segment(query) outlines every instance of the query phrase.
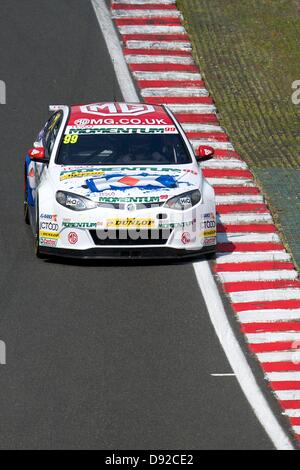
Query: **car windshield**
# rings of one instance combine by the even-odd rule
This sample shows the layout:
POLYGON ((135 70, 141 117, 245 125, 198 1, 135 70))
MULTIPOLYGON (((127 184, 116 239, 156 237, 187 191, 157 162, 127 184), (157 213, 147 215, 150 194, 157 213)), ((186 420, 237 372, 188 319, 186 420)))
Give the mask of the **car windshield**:
POLYGON ((130 164, 135 165, 149 165, 153 164, 166 165, 187 164, 192 163, 191 157, 180 134, 166 134, 154 135, 136 134, 118 135, 104 134, 88 135, 68 134, 64 136, 59 152, 56 163, 62 165, 126 165, 130 164))

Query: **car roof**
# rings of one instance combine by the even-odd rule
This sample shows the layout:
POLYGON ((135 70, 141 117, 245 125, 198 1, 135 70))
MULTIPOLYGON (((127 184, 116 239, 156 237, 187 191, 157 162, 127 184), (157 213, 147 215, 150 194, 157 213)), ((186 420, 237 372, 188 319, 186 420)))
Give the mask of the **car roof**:
POLYGON ((174 126, 174 122, 168 113, 165 107, 161 106, 142 103, 101 102, 103 103, 94 103, 83 105, 75 105, 70 107, 70 112, 68 126, 80 127, 89 126, 125 126, 174 126))

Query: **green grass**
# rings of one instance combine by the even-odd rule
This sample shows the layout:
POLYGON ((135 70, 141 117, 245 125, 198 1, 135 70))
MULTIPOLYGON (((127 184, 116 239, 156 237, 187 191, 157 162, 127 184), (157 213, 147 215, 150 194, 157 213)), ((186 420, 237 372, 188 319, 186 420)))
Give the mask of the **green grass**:
POLYGON ((292 83, 300 78, 300 0, 178 0, 177 4, 184 15, 186 28, 190 34, 194 50, 194 56, 199 65, 207 85, 215 100, 219 111, 221 124, 227 131, 235 147, 249 164, 265 194, 279 228, 285 236, 287 247, 292 251, 296 263, 300 266, 300 178, 300 105, 296 106, 292 102, 292 83))

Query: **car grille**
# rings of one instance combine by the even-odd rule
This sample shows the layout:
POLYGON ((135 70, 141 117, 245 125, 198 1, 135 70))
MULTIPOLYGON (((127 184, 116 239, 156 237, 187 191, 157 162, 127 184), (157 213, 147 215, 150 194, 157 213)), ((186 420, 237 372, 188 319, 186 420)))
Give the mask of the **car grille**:
POLYGON ((124 230, 97 230, 91 230, 90 233, 94 242, 96 246, 138 246, 161 245, 165 245, 167 242, 172 232, 171 230, 146 230, 132 231, 122 229, 124 230))

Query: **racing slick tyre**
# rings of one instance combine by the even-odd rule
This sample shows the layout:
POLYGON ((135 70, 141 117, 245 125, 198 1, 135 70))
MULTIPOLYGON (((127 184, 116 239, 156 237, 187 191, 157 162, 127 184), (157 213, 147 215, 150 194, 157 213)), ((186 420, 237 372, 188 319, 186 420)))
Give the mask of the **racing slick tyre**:
POLYGON ((35 244, 35 251, 36 257, 40 259, 44 258, 44 256, 42 256, 40 252, 39 241, 39 202, 37 198, 36 205, 36 211, 35 230, 35 238, 34 242, 35 244))
POLYGON ((27 187, 26 177, 25 176, 25 181, 24 198, 24 220, 27 225, 30 225, 29 211, 28 204, 27 187))

